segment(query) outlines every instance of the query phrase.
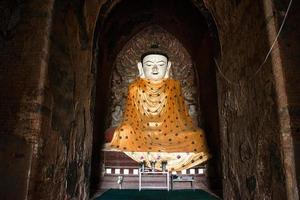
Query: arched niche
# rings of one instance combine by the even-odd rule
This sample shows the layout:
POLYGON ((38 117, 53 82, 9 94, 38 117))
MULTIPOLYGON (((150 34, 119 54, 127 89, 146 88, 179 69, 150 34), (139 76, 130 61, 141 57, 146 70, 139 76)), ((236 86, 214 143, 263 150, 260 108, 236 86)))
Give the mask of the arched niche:
POLYGON ((124 46, 117 56, 115 61, 111 79, 111 100, 110 111, 107 117, 110 122, 109 126, 118 126, 122 119, 122 112, 125 108, 127 93, 127 89, 130 83, 138 77, 138 73, 137 64, 140 60, 141 55, 153 44, 157 44, 161 48, 166 50, 172 64, 170 77, 180 81, 184 98, 190 114, 193 119, 195 124, 201 123, 200 115, 199 94, 197 79, 195 77, 195 71, 192 59, 188 52, 178 40, 178 39, 158 25, 153 25, 143 29, 128 41, 124 46))
MULTIPOLYGON (((119 54, 129 41, 148 27, 158 26, 178 40, 189 56, 194 70, 195 83, 197 83, 196 92, 200 96, 198 97, 201 113, 201 120, 202 127, 207 133, 207 140, 213 157, 208 164, 208 178, 206 183, 211 190, 222 196, 222 166, 220 150, 220 143, 216 79, 216 73, 213 58, 218 56, 218 46, 216 40, 217 33, 212 19, 201 1, 192 1, 170 0, 162 1, 156 0, 150 1, 128 0, 121 1, 109 1, 102 6, 95 30, 94 39, 92 71, 97 75, 94 78, 96 82, 93 94, 95 98, 91 108, 94 112, 94 118, 93 151, 91 169, 91 194, 99 189, 99 180, 101 177, 101 160, 100 153, 104 140, 104 133, 111 123, 110 115, 112 111, 111 90, 112 84, 111 84, 114 74, 115 64, 119 54)), ((137 63, 132 63, 133 67, 137 63)))

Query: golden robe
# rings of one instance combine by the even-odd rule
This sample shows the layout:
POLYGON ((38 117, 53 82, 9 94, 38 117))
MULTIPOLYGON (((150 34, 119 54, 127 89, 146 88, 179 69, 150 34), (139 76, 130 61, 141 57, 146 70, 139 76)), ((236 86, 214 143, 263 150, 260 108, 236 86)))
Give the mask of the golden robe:
POLYGON ((110 144, 112 148, 116 148, 124 152, 135 160, 140 161, 144 160, 146 155, 153 154, 151 158, 156 157, 162 160, 168 154, 156 154, 159 153, 173 153, 176 158, 182 157, 182 153, 193 156, 189 158, 185 158, 185 164, 179 163, 182 166, 173 166, 172 169, 182 169, 199 164, 205 161, 210 157, 209 155, 204 132, 194 125, 184 102, 179 81, 171 79, 165 79, 158 83, 155 83, 145 79, 137 78, 129 87, 126 107, 121 124, 116 130, 110 144), (144 153, 148 154, 138 154, 138 152, 144 153))

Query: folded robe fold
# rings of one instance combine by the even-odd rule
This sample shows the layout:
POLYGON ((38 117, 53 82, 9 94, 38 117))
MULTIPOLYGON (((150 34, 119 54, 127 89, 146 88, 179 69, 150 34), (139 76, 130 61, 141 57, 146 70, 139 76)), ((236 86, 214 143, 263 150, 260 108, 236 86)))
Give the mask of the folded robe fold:
MULTIPOLYGON (((188 113, 182 94, 179 81, 172 79, 166 79, 159 82, 153 82, 149 80, 138 78, 129 87, 126 107, 121 124, 116 130, 111 143, 111 147, 128 152, 163 152, 167 153, 184 152, 192 152, 194 155, 199 153, 208 159, 209 155, 204 132, 194 125, 192 120, 188 113)), ((137 159, 135 155, 135 160, 137 159)))

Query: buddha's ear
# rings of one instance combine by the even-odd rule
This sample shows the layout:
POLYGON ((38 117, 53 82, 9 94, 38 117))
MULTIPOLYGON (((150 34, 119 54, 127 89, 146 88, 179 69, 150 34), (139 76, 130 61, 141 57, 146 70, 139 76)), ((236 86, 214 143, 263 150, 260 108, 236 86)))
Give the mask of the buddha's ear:
POLYGON ((140 63, 139 61, 137 65, 138 66, 139 74, 138 76, 141 78, 145 78, 144 71, 142 65, 141 61, 140 63))
POLYGON ((167 66, 166 73, 165 74, 165 78, 164 76, 165 79, 169 78, 170 75, 171 63, 172 62, 168 61, 167 66))

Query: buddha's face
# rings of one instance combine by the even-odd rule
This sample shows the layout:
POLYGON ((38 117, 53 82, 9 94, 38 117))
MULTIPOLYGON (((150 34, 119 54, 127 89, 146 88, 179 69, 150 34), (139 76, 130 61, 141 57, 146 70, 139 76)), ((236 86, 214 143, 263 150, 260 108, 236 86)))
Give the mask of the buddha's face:
POLYGON ((165 78, 166 73, 170 64, 168 61, 167 57, 163 56, 165 55, 154 54, 150 54, 150 55, 145 56, 142 61, 142 66, 145 78, 150 80, 157 81, 161 80, 164 78, 165 78))

